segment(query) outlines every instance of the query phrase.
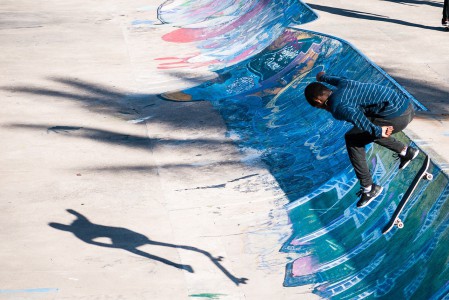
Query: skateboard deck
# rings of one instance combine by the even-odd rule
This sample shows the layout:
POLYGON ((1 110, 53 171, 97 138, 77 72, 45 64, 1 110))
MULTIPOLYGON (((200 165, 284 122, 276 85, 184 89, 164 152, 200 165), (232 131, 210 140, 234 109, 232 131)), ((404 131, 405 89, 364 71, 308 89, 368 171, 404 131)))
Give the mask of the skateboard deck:
POLYGON ((399 228, 403 228, 404 226, 403 222, 399 217, 405 206, 411 197, 414 191, 422 179, 431 180, 433 179, 433 175, 427 171, 430 164, 430 160, 428 156, 426 156, 422 166, 413 180, 411 184, 404 195, 401 200, 388 223, 383 229, 382 233, 385 234, 389 232, 393 227, 393 226, 397 226, 399 228))

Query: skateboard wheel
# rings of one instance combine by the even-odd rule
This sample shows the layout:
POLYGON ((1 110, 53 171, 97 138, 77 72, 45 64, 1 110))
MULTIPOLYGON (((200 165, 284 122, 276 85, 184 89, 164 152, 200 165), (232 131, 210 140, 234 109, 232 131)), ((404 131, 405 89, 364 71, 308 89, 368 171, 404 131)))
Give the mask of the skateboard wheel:
POLYGON ((431 181, 429 180, 433 180, 433 174, 430 173, 426 173, 425 175, 425 179, 431 181))
POLYGON ((394 225, 399 228, 400 228, 400 229, 404 227, 404 225, 401 219, 400 220, 399 218, 395 220, 394 225))

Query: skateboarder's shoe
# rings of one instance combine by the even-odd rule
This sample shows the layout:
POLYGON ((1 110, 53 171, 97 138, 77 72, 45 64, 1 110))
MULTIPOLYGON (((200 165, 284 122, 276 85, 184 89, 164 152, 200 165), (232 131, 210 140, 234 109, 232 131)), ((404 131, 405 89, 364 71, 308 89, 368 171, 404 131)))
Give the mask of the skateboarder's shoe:
POLYGON ((400 160, 399 169, 401 170, 405 168, 414 158, 416 158, 419 153, 419 150, 410 146, 407 149, 405 156, 399 155, 398 156, 400 160))
POLYGON ((449 26, 449 20, 448 19, 444 19, 443 17, 442 21, 442 25, 445 26, 449 26))
POLYGON ((357 194, 357 196, 360 196, 360 200, 357 203, 357 207, 360 208, 365 207, 377 197, 380 195, 383 190, 383 187, 375 184, 372 184, 372 189, 368 192, 364 192, 363 186, 361 189, 357 194))

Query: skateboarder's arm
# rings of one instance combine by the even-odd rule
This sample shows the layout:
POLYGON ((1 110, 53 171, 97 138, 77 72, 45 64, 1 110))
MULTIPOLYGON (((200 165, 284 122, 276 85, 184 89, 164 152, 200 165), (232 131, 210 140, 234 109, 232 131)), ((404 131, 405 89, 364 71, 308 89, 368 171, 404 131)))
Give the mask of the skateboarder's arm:
POLYGON ((317 74, 317 80, 323 82, 325 82, 334 86, 338 86, 340 83, 342 79, 342 78, 335 76, 326 75, 324 72, 321 72, 317 74))
POLYGON ((381 138, 383 133, 381 127, 374 124, 364 115, 361 109, 350 107, 345 107, 342 109, 340 109, 336 115, 336 118, 342 120, 347 121, 351 123, 356 127, 363 131, 367 132, 376 137, 381 138))

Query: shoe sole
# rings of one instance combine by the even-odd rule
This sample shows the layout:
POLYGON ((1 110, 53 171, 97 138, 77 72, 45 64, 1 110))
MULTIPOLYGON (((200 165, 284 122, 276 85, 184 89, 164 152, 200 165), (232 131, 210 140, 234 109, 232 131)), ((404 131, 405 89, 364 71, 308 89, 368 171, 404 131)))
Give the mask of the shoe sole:
POLYGON ((367 206, 368 205, 374 200, 382 193, 383 189, 383 188, 381 185, 379 193, 375 196, 369 200, 369 201, 364 204, 360 206, 356 206, 359 208, 362 208, 367 206))
POLYGON ((403 167, 399 169, 402 170, 406 168, 411 161, 417 157, 420 151, 418 148, 415 154, 408 162, 403 165, 405 166, 401 166, 403 167))

